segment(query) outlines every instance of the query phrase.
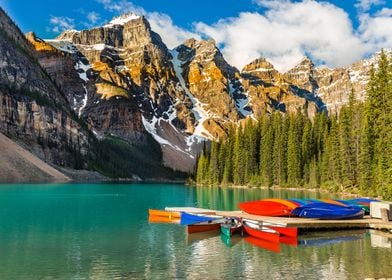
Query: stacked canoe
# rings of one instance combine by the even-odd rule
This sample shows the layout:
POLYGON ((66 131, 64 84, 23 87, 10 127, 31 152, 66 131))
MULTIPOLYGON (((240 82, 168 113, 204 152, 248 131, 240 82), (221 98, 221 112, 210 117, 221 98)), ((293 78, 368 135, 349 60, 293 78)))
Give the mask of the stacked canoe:
POLYGON ((286 217, 298 217, 320 219, 330 220, 345 219, 360 219, 367 213, 369 213, 369 208, 370 202, 377 200, 362 198, 360 199, 342 200, 322 199, 324 200, 306 199, 267 199, 245 202, 239 204, 239 208, 246 213, 263 216, 286 217))
MULTIPOLYGON (((191 208, 187 209, 183 208, 179 209, 171 208, 164 210, 166 211, 149 209, 149 221, 161 223, 175 223, 187 226, 188 234, 211 231, 220 231, 222 240, 225 240, 225 244, 230 244, 230 240, 233 235, 238 234, 242 237, 246 232, 245 241, 252 244, 275 252, 279 251, 279 244, 283 243, 292 246, 297 246, 298 242, 297 238, 298 232, 297 228, 284 227, 279 225, 248 219, 236 217, 225 217, 219 216, 213 211, 206 209, 191 208)), ((239 208, 246 213, 261 216, 286 217, 298 217, 305 218, 337 220, 344 219, 359 219, 369 212, 369 206, 371 201, 377 201, 365 198, 346 200, 318 199, 271 199, 243 202, 239 204, 239 208)))

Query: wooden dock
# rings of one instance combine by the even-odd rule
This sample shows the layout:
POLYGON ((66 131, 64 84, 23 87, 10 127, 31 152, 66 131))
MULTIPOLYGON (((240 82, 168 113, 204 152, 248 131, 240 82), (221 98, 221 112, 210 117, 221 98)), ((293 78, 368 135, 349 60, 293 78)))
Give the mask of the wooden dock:
MULTIPOLYGON (((290 217, 274 217, 253 215, 240 211, 224 211, 204 209, 197 211, 198 208, 193 208, 196 213, 205 212, 203 213, 213 214, 225 217, 236 217, 256 221, 263 225, 267 226, 270 225, 284 227, 295 227, 303 231, 309 230, 334 229, 370 229, 392 231, 392 221, 385 222, 380 219, 375 219, 368 216, 362 219, 346 220, 324 220, 290 217)), ((177 208, 167 208, 164 210, 177 211, 186 211, 187 208, 175 207, 177 208)))
POLYGON ((375 219, 368 217, 368 216, 362 219, 346 220, 326 220, 312 219, 292 217, 270 217, 254 215, 248 214, 241 211, 234 211, 230 212, 222 211, 216 211, 216 215, 240 217, 240 218, 254 220, 266 225, 270 224, 277 225, 284 227, 296 227, 302 230, 321 229, 369 229, 388 230, 392 230, 392 222, 384 222, 379 219, 375 219))

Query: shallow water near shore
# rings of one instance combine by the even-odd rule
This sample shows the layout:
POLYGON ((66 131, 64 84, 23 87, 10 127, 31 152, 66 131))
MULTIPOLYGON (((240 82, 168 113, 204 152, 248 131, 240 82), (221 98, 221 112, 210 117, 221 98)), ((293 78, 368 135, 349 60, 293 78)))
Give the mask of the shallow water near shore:
POLYGON ((278 249, 267 244, 256 246, 247 240, 238 238, 227 245, 220 235, 208 234, 187 235, 183 226, 168 224, 148 224, 148 208, 162 209, 167 206, 188 206, 227 210, 236 210, 238 202, 268 197, 293 198, 313 198, 326 197, 326 194, 301 191, 250 189, 199 188, 173 184, 80 184, 18 185, 0 185, 0 279, 212 279, 356 279, 392 277, 392 257, 391 240, 386 236, 366 231, 310 233, 301 236, 298 245, 281 244, 278 249))

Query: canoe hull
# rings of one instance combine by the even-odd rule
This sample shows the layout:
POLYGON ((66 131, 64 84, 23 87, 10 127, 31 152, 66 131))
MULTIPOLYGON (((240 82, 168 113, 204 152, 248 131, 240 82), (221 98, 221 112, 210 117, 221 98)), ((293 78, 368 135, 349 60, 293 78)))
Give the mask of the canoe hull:
POLYGON ((288 228, 283 227, 271 226, 267 226, 267 227, 272 229, 278 232, 282 235, 290 237, 297 237, 298 235, 298 228, 286 227, 288 228))
POLYGON ((293 215, 306 218, 310 218, 328 220, 356 219, 360 219, 364 217, 364 212, 361 208, 354 206, 342 206, 334 204, 324 203, 314 203, 296 208, 292 212, 293 215))
POLYGON ((222 224, 220 229, 222 234, 227 236, 230 237, 237 233, 240 233, 242 228, 242 225, 238 226, 233 226, 222 224))
POLYGON ((217 231, 220 230, 220 223, 201 223, 197 224, 192 224, 187 226, 187 230, 188 234, 203 232, 213 231, 217 231))
POLYGON ((149 209, 149 216, 154 216, 165 217, 179 219, 181 218, 181 213, 179 212, 169 211, 161 210, 149 209))
POLYGON ((273 230, 269 229, 265 227, 256 228, 252 226, 252 227, 246 224, 243 225, 243 226, 246 233, 253 237, 264 240, 272 242, 279 242, 279 233, 273 230))
POLYGON ((239 204, 239 208, 243 211, 249 214, 251 214, 263 216, 290 216, 293 208, 289 206, 276 201, 267 201, 259 200, 261 201, 256 201, 244 202, 239 204))
POLYGON ((167 223, 176 224, 180 224, 180 219, 178 218, 173 218, 161 216, 149 216, 149 220, 148 218, 149 223, 167 223))
POLYGON ((217 219, 218 218, 209 216, 201 215, 196 215, 184 212, 182 212, 181 215, 181 224, 185 225, 189 225, 198 223, 212 221, 217 219))

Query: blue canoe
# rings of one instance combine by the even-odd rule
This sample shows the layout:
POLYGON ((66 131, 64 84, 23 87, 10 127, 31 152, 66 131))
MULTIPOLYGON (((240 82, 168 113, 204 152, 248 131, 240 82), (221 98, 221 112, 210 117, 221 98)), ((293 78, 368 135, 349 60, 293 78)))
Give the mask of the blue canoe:
POLYGON ((373 202, 378 202, 379 200, 372 199, 366 198, 358 198, 354 199, 346 200, 341 200, 339 201, 347 205, 355 205, 361 208, 365 211, 365 214, 370 214, 370 203, 373 202))
POLYGON ((318 203, 313 203, 301 206, 294 209, 291 214, 295 216, 307 218, 324 219, 334 220, 339 219, 358 219, 363 218, 364 212, 361 208, 354 206, 343 206, 332 204, 320 202, 318 203))
POLYGON ((354 198, 356 199, 351 199, 346 201, 357 203, 363 203, 370 204, 370 202, 377 202, 381 201, 376 199, 362 198, 354 198))
POLYGON ((189 225, 202 222, 212 221, 218 219, 219 219, 219 217, 215 217, 202 215, 197 215, 184 212, 182 212, 181 215, 181 220, 180 224, 183 225, 189 225))

